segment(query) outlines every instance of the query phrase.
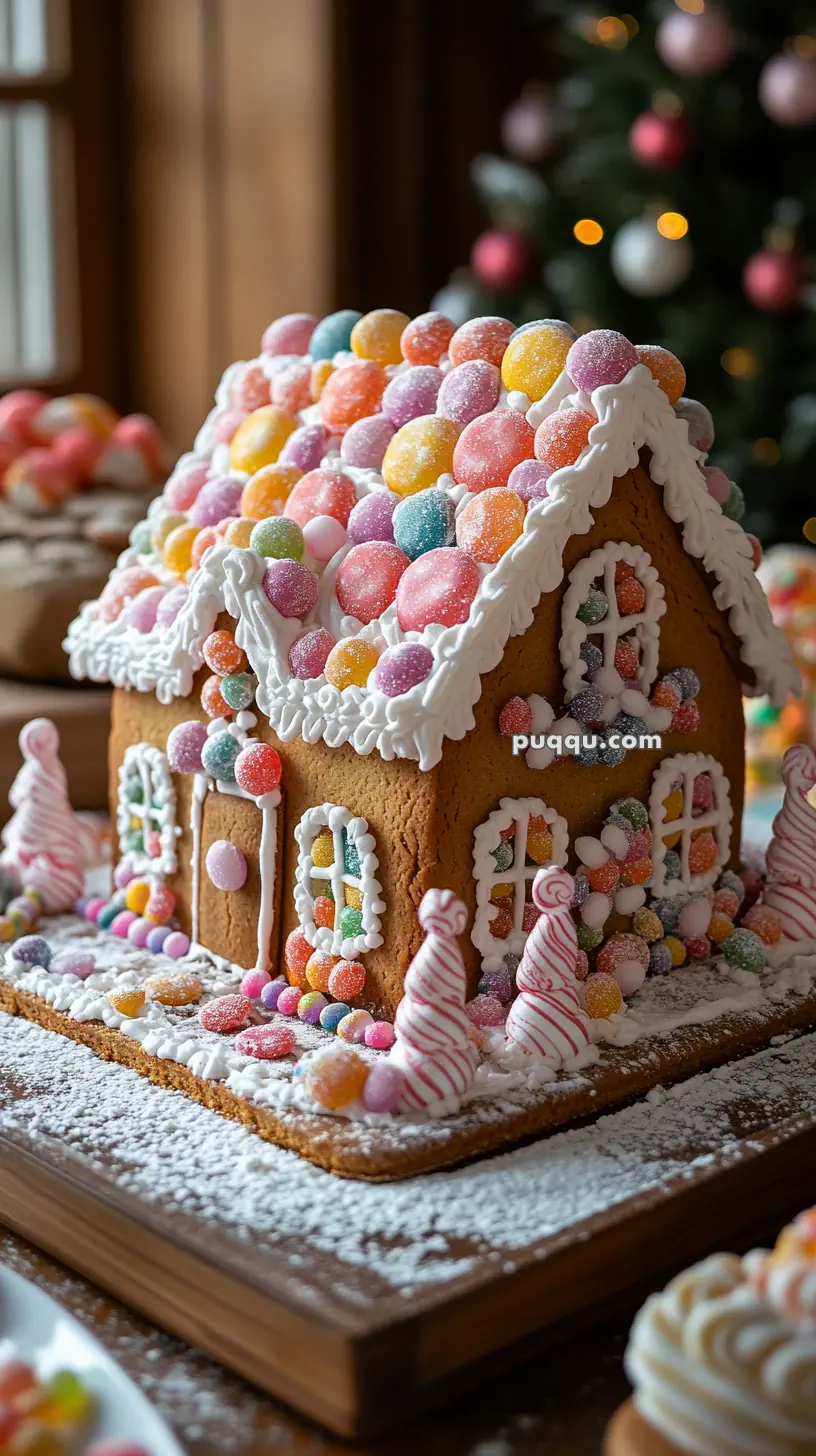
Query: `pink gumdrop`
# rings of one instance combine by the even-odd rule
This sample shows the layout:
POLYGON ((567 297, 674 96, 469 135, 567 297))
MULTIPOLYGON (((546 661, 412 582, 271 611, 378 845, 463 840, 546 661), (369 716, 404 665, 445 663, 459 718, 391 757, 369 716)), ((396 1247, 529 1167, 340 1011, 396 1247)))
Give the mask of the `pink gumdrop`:
POLYGON ((242 979, 240 989, 242 994, 252 1000, 259 1000, 263 989, 272 979, 268 971, 257 968, 247 972, 242 979))
POLYGON ((166 745, 168 761, 172 770, 181 773, 196 773, 202 771, 201 752, 207 740, 207 725, 197 720, 188 720, 177 725, 171 730, 166 745))
POLYGON ((455 446, 453 458, 453 473, 457 482, 466 485, 468 490, 475 493, 488 489, 505 486, 512 469, 523 460, 533 458, 535 433, 523 415, 516 411, 498 409, 477 418, 465 426, 455 446))
POLYGON ((515 492, 520 498, 531 504, 546 498, 548 494, 547 480, 553 472, 552 467, 542 461, 534 460, 525 460, 514 467, 508 479, 508 488, 515 492))
POLYGON ((178 585, 165 592, 159 604, 156 616, 156 625, 160 628, 166 628, 172 625, 188 599, 188 588, 184 585, 178 585))
POLYGON ((646 969, 639 961, 631 960, 626 960, 617 964, 614 969, 613 975, 623 995, 630 996, 640 988, 646 977, 646 969))
POLYGON ((721 505, 725 503, 731 489, 731 483, 728 477, 721 468, 714 466, 703 466, 702 471, 708 492, 715 501, 721 505))
POLYGON ((433 667, 434 661, 432 652, 424 645, 412 643, 403 643, 386 650, 376 664, 374 681, 378 689, 390 697, 400 696, 428 677, 433 667))
POLYGON ((443 377, 440 369, 431 365, 421 365, 403 371, 395 376, 386 387, 382 399, 382 413, 397 430, 418 416, 434 414, 443 377))
POLYGON ((340 521, 329 515, 320 515, 309 520, 303 528, 303 538, 306 549, 316 562, 327 563, 347 541, 347 531, 340 521))
POLYGON ((360 500, 350 514, 348 524, 348 536, 354 544, 361 544, 368 541, 393 541, 393 514, 401 498, 385 487, 374 491, 360 500))
POLYGON ((91 430, 82 426, 75 426, 64 431, 54 438, 52 448, 54 453, 60 460, 63 468, 76 482, 83 482, 89 480, 94 468, 105 448, 105 441, 91 430))
POLYGON ((208 481, 199 494, 189 513, 190 523, 200 527, 216 526, 228 516, 240 516, 240 503, 243 490, 243 482, 224 476, 208 481))
POLYGON ((395 1030, 393 1024, 387 1021, 374 1021, 366 1027, 364 1034, 364 1041, 367 1046, 381 1050, 386 1050, 392 1046, 395 1040, 395 1030))
POLYGON ((327 450, 329 437, 327 432, 321 424, 313 424, 300 427, 289 436, 279 456, 279 463, 296 465, 304 474, 318 468, 327 450))
POLYGON ((218 443, 227 444, 231 443, 232 439, 240 425, 247 416, 245 411, 238 409, 228 409, 219 413, 214 420, 213 429, 215 439, 218 443))
POLYGON ((114 919, 109 927, 110 932, 121 938, 125 938, 131 925, 139 918, 135 912, 126 909, 119 912, 114 919))
POLYGON ((463 426, 494 409, 498 402, 501 388, 501 378, 499 368, 485 360, 469 360, 453 369, 444 378, 437 400, 437 413, 463 426))
POLYGON ((678 933, 681 938, 693 939, 706 933, 710 924, 712 913, 712 907, 705 898, 701 897, 690 900, 680 911, 678 919, 678 933))
POLYGON ((341 563, 336 576, 335 586, 337 598, 343 612, 366 624, 379 617, 394 600, 401 577, 409 565, 408 557, 394 544, 376 541, 354 546, 341 563))
POLYGON ((261 365, 249 364, 239 378, 230 385, 229 395, 231 404, 244 411, 251 412, 270 403, 270 381, 261 365))
POLYGON ((600 386, 620 383, 639 362, 635 347, 625 336, 614 330, 601 329, 591 331, 581 336, 572 344, 566 360, 566 371, 578 388, 590 393, 600 386))
POLYGON ((751 533, 746 532, 746 538, 751 545, 753 566, 754 570, 757 570, 761 563, 763 558, 763 549, 761 543, 757 537, 751 533))
POLYGON ((323 673, 328 656, 335 644, 335 637, 326 628, 315 628, 296 640, 290 649, 288 659, 289 667, 293 677, 302 680, 310 680, 318 677, 323 673))
POLYGON ((190 948, 190 939, 186 934, 180 931, 172 931, 165 939, 162 946, 162 953, 172 959, 180 959, 188 953, 190 948))
POLYGON ((128 624, 140 633, 145 634, 150 632, 156 624, 159 607, 167 592, 166 587, 156 586, 142 592, 132 600, 127 610, 128 624))
POLYGON ((384 1059, 376 1062, 370 1071, 363 1089, 362 1100, 365 1107, 368 1111, 376 1113, 386 1113, 392 1111, 397 1105, 404 1090, 405 1076, 400 1067, 384 1059))
POLYGON ((120 860, 115 869, 113 875, 113 881, 116 888, 124 889, 136 875, 130 856, 126 856, 120 860))
POLYGON ((208 462, 192 460, 178 465, 169 479, 164 489, 163 497, 169 511, 186 512, 190 510, 207 480, 208 472, 208 462))
POLYGON ((241 850, 229 840, 222 839, 212 843, 206 854, 205 865, 209 879, 216 888, 225 891, 236 891, 244 886, 247 878, 248 869, 246 859, 241 850))
POLYGON ((137 917, 129 927, 127 935, 129 942, 140 948, 146 948, 148 935, 155 929, 155 923, 144 917, 137 917))
POLYGON ((396 599, 399 624, 404 631, 421 631, 430 624, 452 626, 466 621, 481 581, 478 565, 470 555, 456 547, 440 547, 424 554, 410 565, 400 580, 396 599))
POLYGON ((96 965, 94 957, 90 952, 78 950, 66 950, 59 953, 52 958, 49 968, 50 973, 62 975, 71 974, 83 981, 96 972, 96 965))
POLYGON ((86 919, 90 922, 95 923, 98 915, 108 902, 104 897, 97 896, 92 898, 86 903, 84 914, 86 919))
POLYGON ((713 785, 710 776, 706 773, 696 775, 693 783, 692 810, 701 813, 711 808, 714 798, 713 785))
POLYGON ((266 569, 263 579, 263 589, 269 601, 283 617, 304 619, 315 606, 318 594, 318 581, 313 572, 302 562, 289 559, 273 560, 266 569))
POLYGON ((113 443, 136 451, 154 478, 161 476, 165 468, 167 453, 165 443, 154 420, 148 415, 140 413, 123 416, 116 424, 110 438, 113 443))
POLYGON ((36 417, 41 409, 49 402, 49 397, 40 391, 29 389, 19 389, 10 392, 0 399, 0 427, 7 428, 19 437, 21 445, 35 442, 38 436, 35 424, 36 417))
POLYGON ((295 521, 302 529, 312 518, 322 515, 330 515, 346 526, 352 509, 357 501, 356 488, 350 478, 340 471, 321 468, 312 471, 302 477, 296 484, 287 499, 283 513, 287 518, 295 521))
POLYGON ((284 1015, 293 1016, 296 1014, 298 1005, 304 993, 300 987, 289 985, 280 994, 277 1001, 277 1011, 284 1015))
POLYGON ((286 355, 302 355, 306 353, 317 322, 315 317, 307 313, 291 313, 274 320, 267 328, 262 336, 261 348, 264 353, 271 356, 286 355))
POLYGON ((345 433, 342 440, 340 451, 344 463, 357 468, 379 470, 381 466, 387 447, 395 432, 394 427, 384 414, 375 414, 356 421, 345 433))
POLYGON ((507 1016, 507 1009, 495 996, 480 994, 465 1005, 465 1012, 470 1021, 477 1027, 496 1027, 504 1024, 507 1016))

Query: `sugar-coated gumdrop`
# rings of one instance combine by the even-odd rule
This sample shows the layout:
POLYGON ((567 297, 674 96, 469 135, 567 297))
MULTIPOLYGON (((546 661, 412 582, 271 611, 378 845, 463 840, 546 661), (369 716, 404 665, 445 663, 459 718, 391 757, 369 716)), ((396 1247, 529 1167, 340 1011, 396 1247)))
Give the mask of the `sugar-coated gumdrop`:
POLYGON ((236 382, 230 388, 230 401, 238 409, 247 413, 270 403, 270 381, 261 365, 250 364, 236 382))
POLYGON ((620 383, 629 371, 638 364, 638 355, 630 341, 614 330, 602 329, 591 331, 583 335, 572 344, 566 360, 567 373, 578 387, 588 393, 601 386, 620 383))
POLYGON ((285 976, 281 975, 269 980, 262 988, 260 997, 263 1007, 268 1010, 275 1010, 281 993, 289 984, 285 976))
POLYGON ((141 567, 134 566, 117 570, 113 573, 104 589, 99 602, 99 617, 104 622, 110 623, 116 620, 127 604, 142 591, 161 584, 153 573, 141 567))
POLYGON ((313 948, 308 941, 300 927, 291 932, 287 938, 284 950, 284 960, 288 976, 292 984, 302 987, 307 985, 305 973, 306 966, 313 952, 313 948))
POLYGON ((623 995, 617 982, 611 974, 597 972, 587 978, 585 985, 585 996, 587 1011, 592 1019, 607 1019, 623 1009, 623 995))
POLYGON ((357 490, 350 478, 341 471, 321 467, 305 475, 297 484, 286 502, 284 515, 302 528, 315 517, 329 515, 347 527, 350 514, 357 501, 357 490))
POLYGON ((451 370, 443 379, 436 404, 437 412, 461 427, 494 409, 499 400, 501 387, 501 376, 496 366, 484 360, 469 360, 451 370))
POLYGON ((395 543, 411 561, 430 550, 450 544, 453 538, 455 506, 451 498, 443 489, 431 487, 404 499, 393 514, 392 523, 395 543))
POLYGON ((326 628, 314 628, 295 641, 290 649, 288 658, 289 668, 292 676, 301 680, 309 680, 321 676, 325 669, 327 659, 336 642, 333 636, 326 628))
POLYGON ((529 859, 535 864, 541 865, 549 863, 552 857, 553 847, 552 835, 547 828, 541 831, 528 833, 526 852, 529 859))
POLYGON ((276 1008, 279 1013, 286 1016, 295 1016, 303 993, 299 985, 291 984, 280 992, 277 999, 276 1008))
POLYGON ((433 655, 429 648, 417 643, 401 643, 385 651, 378 660, 375 670, 375 686, 389 697, 397 697, 409 691, 429 676, 434 664, 433 655))
POLYGON ((235 1049, 239 1054, 263 1060, 272 1060, 281 1058, 291 1053, 296 1045, 296 1034, 292 1027, 278 1024, 273 1025, 251 1026, 239 1033, 235 1043, 235 1049))
POLYGON ((311 954, 305 966, 305 979, 309 988, 321 992, 329 990, 331 972, 338 962, 337 957, 322 949, 314 949, 311 954))
POLYGON ((282 764, 277 750, 271 745, 257 741, 248 743, 241 749, 235 761, 234 769, 236 782, 247 794, 257 798, 278 788, 282 775, 282 764))
POLYGON ((311 365, 308 359, 299 359, 285 365, 275 373, 271 381, 270 390, 272 403, 287 411, 294 416, 311 404, 311 365))
POLYGON ((574 464, 589 444, 589 433, 597 421, 595 416, 585 411, 565 407, 556 411, 545 419, 535 432, 535 457, 545 463, 554 471, 574 464))
POLYGON ((349 1013, 350 1007, 342 1002, 330 1002, 321 1010, 319 1022, 323 1029, 335 1033, 340 1022, 349 1013))
POLYGON ((166 924, 174 914, 176 907, 176 895, 170 887, 162 884, 154 884, 151 890, 143 912, 146 918, 155 924, 166 924))
POLYGON ((330 433, 342 435, 358 421, 379 412, 384 391, 388 381, 384 371, 379 364, 371 360, 362 360, 337 369, 326 382, 320 400, 322 423, 330 433))
POLYGON ((351 309, 342 309, 326 316, 317 323, 309 341, 309 352, 313 360, 330 359, 337 353, 346 352, 350 349, 351 333, 355 325, 363 317, 359 311, 351 309))
POLYGON ((88 951, 66 949, 52 957, 49 968, 53 975, 72 975, 81 980, 85 979, 96 971, 96 963, 93 955, 88 951))
POLYGON ((329 972, 327 988, 331 995, 339 1000, 348 1001, 361 993, 364 988, 366 979, 365 969, 361 961, 339 960, 335 959, 329 972))
POLYGON ((304 536, 300 527, 295 521, 282 516, 275 516, 259 521, 253 528, 250 539, 250 547, 265 558, 301 560, 304 552, 304 536))
POLYGON ((252 1003, 247 997, 239 993, 231 993, 215 998, 199 1010, 199 1021, 206 1030, 221 1033, 227 1033, 242 1029, 248 1022, 252 1013, 252 1003))
POLYGON ((201 490, 189 513, 190 522, 199 527, 215 526, 226 517, 238 514, 243 488, 241 481, 229 476, 220 476, 209 480, 201 490))
POLYGON ((247 878, 248 868, 245 856, 237 845, 226 839, 213 841, 208 849, 205 860, 206 872, 212 884, 221 891, 236 891, 242 888, 247 878))
POLYGON ((692 961, 702 961, 707 959, 711 953, 711 939, 705 934, 692 937, 687 937, 684 942, 688 958, 692 961))
POLYGON ((671 952, 664 944, 653 945, 650 954, 649 971, 650 975, 666 975, 673 967, 671 952))
POLYGON ((232 408, 218 411, 213 422, 213 431, 217 444, 230 444, 238 428, 248 416, 243 409, 232 408))
POLYGON ((701 719, 699 707, 692 699, 681 703, 673 714, 671 727, 673 732, 692 733, 698 730, 701 719))
POLYGON ((659 917, 651 908, 642 907, 634 913, 632 921, 633 931, 649 944, 662 938, 664 934, 664 927, 659 917))
POLYGON ((180 959, 189 953, 191 941, 185 933, 172 929, 164 941, 162 948, 164 954, 174 959, 180 959))
POLYGON ((427 414, 413 419, 399 429, 387 447, 382 464, 382 472, 386 485, 398 495, 405 496, 413 494, 435 484, 443 474, 450 473, 460 430, 453 422, 438 415, 427 414))
POLYGON ((717 863, 718 855, 717 843, 711 831, 705 830, 692 838, 688 856, 688 864, 690 872, 694 875, 704 874, 711 870, 717 863))
POLYGON ((677 936, 672 934, 665 937, 661 943, 669 952, 672 959, 672 966, 676 968, 684 964, 686 957, 686 950, 683 941, 677 936))
POLYGON ((292 414, 276 405, 270 404, 253 411, 237 428, 230 443, 230 462, 233 469, 251 476, 264 467, 277 461, 285 442, 297 427, 297 422, 292 414))
POLYGON ((601 943, 603 939, 603 933, 602 929, 590 926, 584 923, 577 925, 577 936, 579 948, 585 952, 590 952, 596 949, 601 943))
POLYGON ((268 599, 282 617, 304 619, 315 606, 318 594, 318 584, 316 576, 302 561, 288 560, 273 560, 264 573, 262 585, 268 599))
MULTIPOLYGON (((404 1090, 405 1076, 401 1069, 389 1059, 377 1060, 369 1072, 362 1096, 363 1103, 367 1111, 378 1113, 386 1113, 391 1111, 397 1106, 404 1090)), ((386 1027, 388 1023, 376 1022, 367 1030, 372 1033, 375 1027, 386 1027)), ((368 1045, 378 1046, 380 1042, 367 1042, 368 1045)))
POLYGON ((686 941, 695 939, 706 934, 711 920, 712 908, 704 896, 696 896, 691 899, 680 909, 677 926, 678 935, 686 941))
MULTIPOLYGON (((328 380, 335 371, 336 367, 330 360, 317 360, 312 363, 310 374, 310 395, 313 403, 317 403, 322 396, 323 391, 328 380)), ((316 460, 313 464, 320 463, 316 460)), ((312 468, 311 465, 305 468, 312 468)))
POLYGON ((710 938, 715 944, 720 945, 732 934, 735 928, 733 919, 726 914, 715 909, 712 915, 707 932, 710 938))
POLYGON ((107 999, 115 1011, 127 1019, 136 1018, 146 1001, 146 992, 142 986, 134 985, 113 986, 107 993, 107 999))
POLYGON ((270 356, 294 354, 303 354, 307 352, 317 322, 313 315, 306 313, 291 313, 282 316, 270 323, 264 332, 261 343, 262 352, 270 356))
POLYGON ((702 814, 711 808, 714 800, 714 794, 713 785, 710 777, 706 772, 695 776, 693 785, 692 810, 702 814))
MULTIPOLYGON (((165 1005, 177 1007, 197 1003, 203 994, 203 987, 198 977, 193 972, 163 972, 150 977, 144 982, 146 993, 150 999, 165 1005)), ((164 940, 163 950, 166 955, 171 936, 164 940)))
POLYGON ((242 978, 240 987, 241 993, 251 1000, 260 1000, 265 986, 271 983, 272 977, 268 971, 259 967, 246 972, 242 978))
POLYGON ((209 549, 218 544, 219 538, 215 529, 210 526, 199 530, 193 542, 190 557, 190 565, 196 571, 202 563, 204 558, 209 549))
POLYGON ((668 398, 671 404, 675 404, 683 394, 686 382, 686 372, 680 360, 666 348, 656 345, 636 345, 636 352, 639 362, 647 367, 655 380, 668 398))
POLYGON ((507 701, 502 707, 499 717, 499 731, 504 736, 529 733, 532 726, 532 707, 527 700, 519 696, 515 696, 507 701))
POLYGON ((128 610, 128 624, 143 635, 151 632, 156 623, 159 607, 166 593, 167 588, 153 587, 139 594, 130 604, 128 610))
POLYGON ((355 545, 370 541, 393 541, 394 537, 393 515, 402 498, 386 488, 376 490, 361 499, 353 509, 348 519, 348 536, 355 545))
POLYGON ((277 464, 280 469, 292 466, 305 473, 319 467, 328 447, 328 435, 323 425, 316 423, 299 427, 288 437, 282 450, 277 464))
POLYGON ((454 332, 454 324, 440 312, 426 312, 409 321, 402 333, 400 343, 402 355, 411 365, 438 365, 441 358, 446 352, 454 332))
POLYGON ((325 834, 321 833, 314 840, 312 846, 312 865, 322 868, 327 868, 334 864, 334 840, 331 831, 325 834))
POLYGON ((304 994, 299 1000, 296 1012, 298 1019, 308 1024, 315 1025, 319 1024, 321 1013, 328 1003, 324 994, 314 990, 304 994))
POLYGON ((146 949, 152 953, 157 953, 161 952, 171 932, 168 926, 155 926, 148 935, 145 944, 146 949))
POLYGON ((499 1026, 504 1024, 507 1014, 506 1009, 498 998, 491 995, 479 994, 465 1005, 465 1013, 470 1021, 478 1027, 482 1028, 499 1026))
POLYGON ((343 612, 366 624, 379 617, 395 599, 399 582, 409 563, 406 554, 392 543, 373 541, 353 547, 340 564, 335 579, 336 596, 343 612))
POLYGON ((171 531, 164 543, 162 551, 162 558, 166 567, 176 575, 183 576, 195 563, 193 554, 196 541, 201 533, 198 526, 191 524, 184 524, 171 531))
POLYGON ((469 360, 484 360, 496 366, 500 366, 508 343, 514 331, 514 325, 508 320, 499 316, 482 316, 468 321, 457 329, 450 340, 448 351, 452 364, 458 366, 469 360))
POLYGON ((466 426, 459 437, 453 453, 453 473, 457 483, 463 484, 473 493, 507 485, 510 473, 522 460, 533 458, 535 434, 523 415, 514 410, 500 409, 479 417, 466 426))
POLYGON ((327 658, 324 671, 328 682, 341 691, 350 686, 365 687, 369 676, 377 664, 378 654, 372 644, 361 638, 348 638, 340 641, 332 649, 327 658))
POLYGON ((394 309, 383 308, 370 311, 355 323, 350 336, 351 350, 361 359, 374 361, 381 366, 399 364, 402 359, 400 343, 403 332, 410 321, 404 313, 394 309))
POLYGON ((336 1110, 356 1100, 362 1093, 368 1077, 368 1065, 352 1048, 341 1041, 333 1044, 310 1055, 304 1071, 307 1091, 314 1101, 329 1110, 336 1110))
POLYGON ((738 928, 721 944, 725 958, 729 964, 739 969, 760 974, 767 962, 767 958, 765 942, 753 930, 746 928, 738 928))
POLYGON ((160 555, 166 539, 175 528, 187 524, 187 517, 184 513, 173 511, 167 511, 163 514, 154 518, 151 531, 150 542, 152 548, 155 553, 160 555))
POLYGON ((240 712, 249 708, 254 700, 257 684, 254 675, 248 672, 231 673, 220 680, 220 691, 224 700, 233 711, 240 712))
POLYGON ((395 1030, 392 1023, 380 1020, 369 1023, 365 1028, 364 1037, 365 1045, 380 1050, 387 1050, 392 1046, 395 1040, 395 1030))
POLYGON ((225 630, 219 630, 211 633, 205 640, 202 647, 202 655, 206 664, 211 671, 221 676, 230 673, 241 671, 246 667, 246 656, 243 650, 237 643, 233 634, 225 630))
POLYGON ((596 867, 588 866, 585 871, 587 880, 592 889, 607 895, 611 895, 617 887, 621 869, 617 861, 609 858, 603 865, 596 867))
POLYGON ((632 576, 624 579, 616 585, 615 592, 618 609, 621 616, 627 616, 641 613, 645 607, 646 599, 646 591, 642 584, 636 577, 632 576))
POLYGON ((39 966, 48 970, 51 961, 52 953, 49 943, 43 936, 35 935, 26 935, 15 942, 13 954, 15 959, 26 964, 39 966))
POLYGON ((524 502, 507 487, 485 489, 469 501, 456 520, 456 543, 476 560, 494 565, 522 534, 526 510, 524 502))
POLYGON ((433 366, 423 365, 398 373, 387 385, 382 401, 382 413, 397 430, 419 416, 434 414, 443 377, 441 371, 433 366))
POLYGON ((782 931, 781 921, 779 915, 772 907, 760 904, 754 904, 745 914, 742 921, 743 926, 753 932, 767 945, 774 945, 780 940, 782 931))
POLYGON ((304 545, 312 559, 321 564, 327 564, 347 542, 348 538, 345 527, 331 515, 318 515, 308 521, 303 529, 303 539, 304 545))
POLYGON ((340 452, 343 462, 356 468, 380 470, 386 450, 395 433, 394 426, 385 414, 377 413, 358 420, 347 430, 342 439, 340 452))
POLYGON ((361 1044, 365 1042, 365 1034, 368 1027, 373 1024, 373 1018, 368 1011, 361 1009, 351 1009, 347 1014, 338 1024, 336 1028, 336 1035, 346 1042, 361 1044))
POLYGON ((478 565, 470 554, 457 548, 447 547, 426 553, 411 564, 400 579, 396 596, 398 620, 403 631, 421 631, 430 624, 452 626, 466 621, 481 581, 478 565))
POLYGON ((519 497, 530 505, 548 497, 548 479, 553 472, 550 466, 539 460, 523 460, 511 470, 507 484, 519 497))
POLYGON ((229 717, 231 711, 221 693, 221 680, 217 674, 211 674, 202 685, 200 700, 204 710, 210 718, 224 718, 229 717))
POLYGON ((618 802, 615 806, 615 813, 625 819, 631 827, 637 830, 648 828, 649 816, 645 805, 633 797, 628 797, 618 802))
POLYGON ((221 730, 209 736, 202 750, 202 764, 204 771, 217 780, 225 782, 235 782, 235 762, 241 750, 241 746, 237 739, 227 730, 221 730))
POLYGON ((508 344, 501 363, 502 381, 507 391, 519 391, 533 401, 538 401, 547 393, 559 377, 565 366, 572 339, 558 324, 542 322, 517 331, 508 344))
POLYGON ((621 638, 615 645, 614 660, 614 666, 624 681, 632 682, 637 679, 640 669, 638 654, 631 642, 621 638))
POLYGON ((239 509, 242 517, 259 521, 267 518, 280 516, 291 493, 302 477, 302 469, 295 464, 279 461, 259 469, 247 482, 240 496, 239 509))

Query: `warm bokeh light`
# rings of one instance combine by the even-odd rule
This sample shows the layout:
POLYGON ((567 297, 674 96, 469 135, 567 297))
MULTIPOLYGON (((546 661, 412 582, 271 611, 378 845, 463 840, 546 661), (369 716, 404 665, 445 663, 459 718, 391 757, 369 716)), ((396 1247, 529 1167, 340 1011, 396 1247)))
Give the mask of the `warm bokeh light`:
POLYGON ((735 378, 750 379, 756 374, 758 367, 758 357, 751 351, 739 345, 725 350, 721 357, 721 364, 725 371, 735 378))
POLYGON ((687 13, 694 15, 699 15, 705 10, 705 0, 675 0, 676 6, 687 13))
POLYGON ((778 441, 770 437, 760 437, 754 441, 752 448, 753 457, 758 464, 765 466, 775 466, 781 458, 781 449, 778 441))
POLYGON ((620 49, 626 46, 629 40, 629 31, 625 22, 620 17, 608 15, 599 20, 596 27, 596 35, 598 42, 612 49, 620 49))
POLYGON ((682 238, 688 233, 689 227, 688 221, 685 216, 678 212, 666 211, 659 216, 656 223, 657 229, 663 237, 672 240, 678 240, 682 238))
POLYGON ((600 242, 605 234, 601 225, 594 219, 585 218, 580 220, 574 225, 573 232, 576 239, 581 243, 588 246, 592 246, 600 242))
POLYGON ((807 540, 812 543, 816 543, 816 517, 811 517, 806 522, 803 528, 803 533, 807 540))
POLYGON ((652 109, 659 116, 666 119, 674 119, 683 114, 683 103, 677 94, 669 90, 653 93, 652 100, 652 109))
POLYGON ((816 36, 809 34, 799 34, 793 40, 793 49, 797 55, 807 60, 811 60, 816 59, 816 36))
POLYGON ((628 35, 630 39, 634 38, 639 32, 639 24, 635 17, 628 13, 624 13, 620 18, 626 27, 628 35))

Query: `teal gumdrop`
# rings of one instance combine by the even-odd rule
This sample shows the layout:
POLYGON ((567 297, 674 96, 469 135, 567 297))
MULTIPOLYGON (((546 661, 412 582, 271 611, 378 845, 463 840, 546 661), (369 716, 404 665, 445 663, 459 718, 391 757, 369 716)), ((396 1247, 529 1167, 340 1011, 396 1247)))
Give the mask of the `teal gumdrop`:
POLYGON ((351 330, 363 315, 358 311, 351 309, 343 309, 324 317, 317 325, 313 331, 309 345, 309 353, 312 360, 331 359, 336 353, 350 350, 351 330))
POLYGON ((340 913, 339 920, 341 932, 346 939, 361 935, 363 923, 361 911, 350 906, 344 906, 340 913))
POLYGON ((141 555, 153 554, 152 541, 152 527, 150 521, 144 520, 134 525, 129 536, 129 543, 132 548, 141 555))
POLYGON ((361 863, 358 850, 354 841, 350 839, 346 830, 343 830, 343 846, 344 868, 346 873, 355 877, 359 878, 361 874, 361 863))
POLYGON ((731 483, 731 487, 722 508, 723 514, 735 521, 740 521, 746 512, 745 499, 742 491, 738 485, 731 483))
POLYGON ((576 614, 579 620, 586 625, 595 625, 601 621, 607 616, 609 604, 605 593, 593 587, 585 600, 579 607, 576 614))
POLYGON ((109 928, 120 911, 119 907, 112 902, 104 907, 99 913, 96 920, 96 924, 100 929, 105 930, 109 928))
POLYGON ((241 743, 228 730, 221 730, 209 737, 206 741, 201 753, 202 766, 207 773, 217 780, 231 782, 235 780, 235 762, 241 751, 241 743))
POLYGON ((226 675, 221 679, 220 688, 221 694, 229 707, 236 711, 242 711, 250 707, 254 699, 257 683, 254 674, 247 672, 237 672, 226 675))
POLYGON ((450 545, 454 538, 455 505, 446 492, 436 487, 431 487, 406 498, 396 509, 393 516, 394 543, 413 561, 429 551, 450 545))
POLYGON ((266 558, 302 560, 304 549, 303 535, 301 529, 297 523, 281 516, 274 516, 259 521, 252 530, 250 538, 250 547, 266 558))
POLYGON ((126 780, 125 787, 128 803, 141 804, 144 798, 144 787, 140 776, 129 776, 126 780))
POLYGON ((514 850, 512 844, 506 841, 502 841, 491 853, 494 859, 497 872, 502 872, 508 869, 512 865, 514 856, 514 850))
POLYGON ((666 879, 676 879, 680 877, 682 868, 680 855, 675 850, 667 850, 664 857, 664 874, 666 879))
POLYGON ((132 830, 125 836, 123 849, 132 853, 142 853, 144 850, 144 840, 142 830, 132 830))

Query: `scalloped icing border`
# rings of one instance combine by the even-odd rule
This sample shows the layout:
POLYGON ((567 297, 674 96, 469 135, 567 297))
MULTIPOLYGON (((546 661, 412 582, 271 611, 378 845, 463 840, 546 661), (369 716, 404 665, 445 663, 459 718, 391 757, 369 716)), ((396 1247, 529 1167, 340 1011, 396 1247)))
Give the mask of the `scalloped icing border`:
POLYGON ((295 828, 299 851, 294 897, 296 909, 302 930, 308 942, 316 948, 347 959, 357 958, 364 950, 373 950, 382 944, 381 916, 387 908, 381 898, 382 888, 375 875, 379 865, 374 837, 369 831, 367 821, 341 806, 325 803, 306 811, 295 828), (314 898, 309 887, 313 870, 312 846, 318 830, 327 825, 333 833, 344 828, 355 844, 360 858, 360 884, 362 899, 363 933, 354 937, 344 938, 338 923, 334 928, 316 926, 314 920, 314 898))
MULTIPOLYGON (((627 542, 609 542, 594 550, 574 567, 568 578, 570 584, 564 596, 562 608, 562 628, 560 644, 561 663, 564 670, 564 690, 567 704, 584 684, 586 664, 580 656, 580 649, 589 636, 602 635, 597 630, 591 629, 577 617, 577 612, 596 577, 604 574, 607 565, 621 560, 634 567, 637 578, 647 591, 643 613, 636 614, 644 619, 633 629, 642 647, 641 680, 647 684, 641 690, 647 695, 658 673, 660 629, 658 624, 666 610, 665 593, 657 571, 648 553, 640 547, 627 542)), ((631 628, 617 634, 617 640, 631 633, 631 628)))
POLYGON ((117 818, 117 832, 120 854, 124 854, 123 841, 130 828, 130 810, 125 785, 129 770, 136 766, 144 783, 142 765, 146 764, 153 791, 150 798, 157 798, 160 824, 161 854, 156 860, 145 854, 132 859, 134 869, 138 875, 149 874, 167 876, 175 874, 178 866, 176 840, 181 831, 176 822, 176 794, 166 754, 156 747, 146 742, 139 742, 126 748, 118 773, 117 818))

